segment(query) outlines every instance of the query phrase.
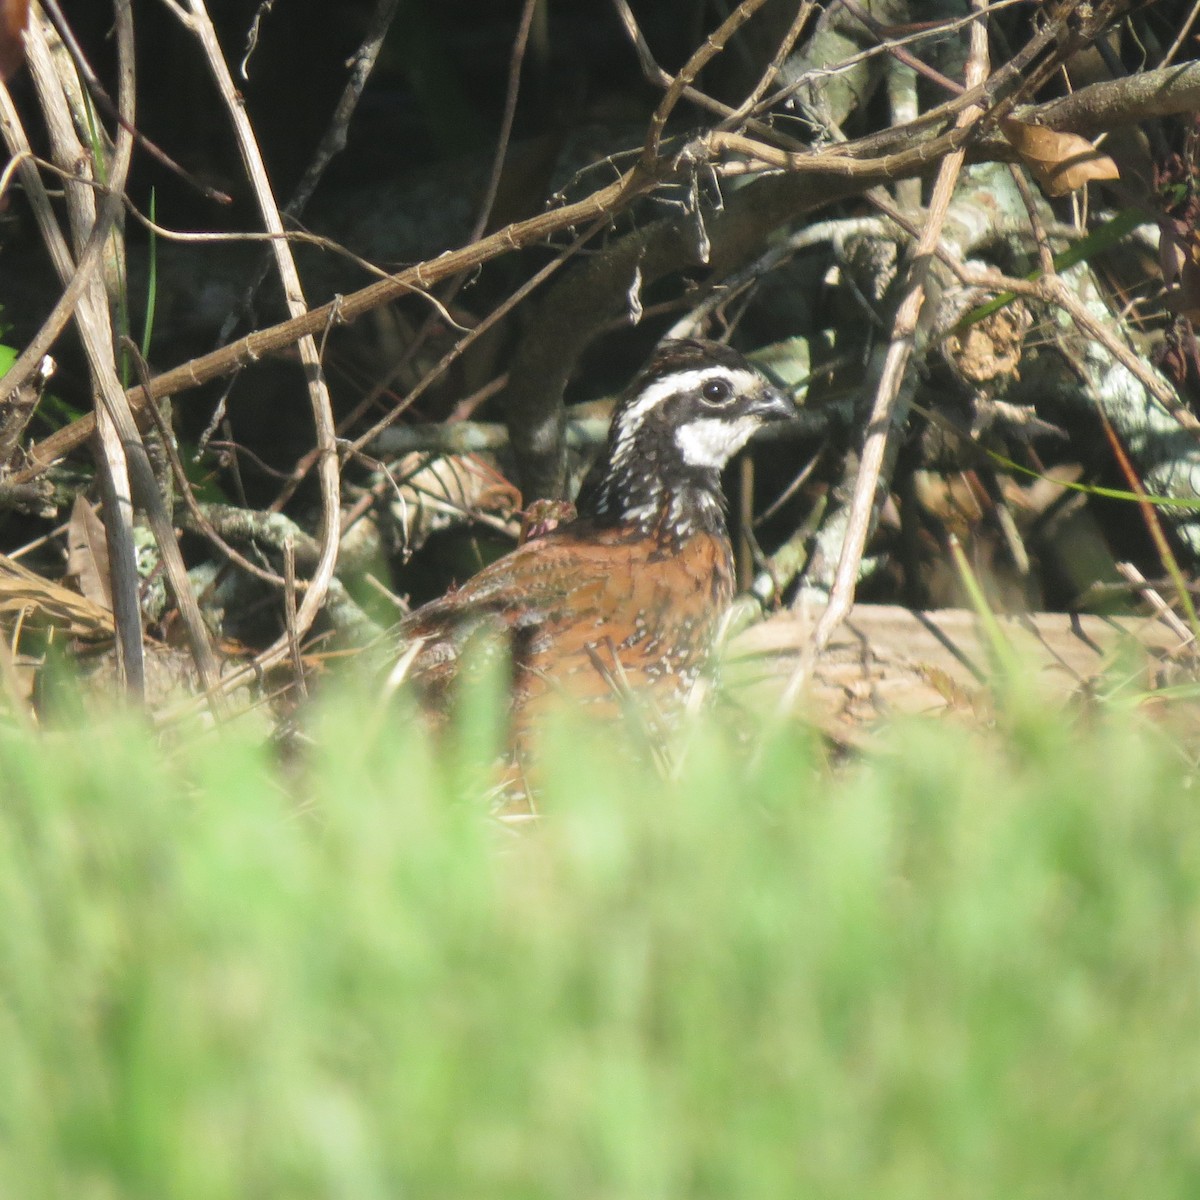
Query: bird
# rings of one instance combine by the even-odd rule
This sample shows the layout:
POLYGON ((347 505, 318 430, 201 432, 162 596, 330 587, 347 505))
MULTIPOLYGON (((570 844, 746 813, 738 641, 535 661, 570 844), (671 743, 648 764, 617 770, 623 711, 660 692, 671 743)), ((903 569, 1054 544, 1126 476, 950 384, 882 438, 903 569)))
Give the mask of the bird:
POLYGON ((734 597, 734 571, 720 471, 760 426, 795 416, 792 402, 737 350, 712 340, 684 339, 663 342, 617 401, 604 450, 583 483, 574 514, 486 566, 456 589, 408 614, 392 632, 407 679, 424 711, 444 715, 450 710, 456 683, 477 639, 497 640, 509 653, 512 738, 519 752, 533 722, 559 697, 566 696, 602 716, 612 716, 633 700, 669 715, 681 709, 710 656, 718 628, 734 597))

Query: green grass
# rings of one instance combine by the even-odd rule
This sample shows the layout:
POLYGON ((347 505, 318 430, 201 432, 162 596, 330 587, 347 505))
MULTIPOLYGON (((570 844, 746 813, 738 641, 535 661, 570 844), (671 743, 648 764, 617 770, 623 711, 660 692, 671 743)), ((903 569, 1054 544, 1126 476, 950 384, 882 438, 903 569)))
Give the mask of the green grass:
POLYGON ((751 766, 712 727, 694 733, 676 782, 660 783, 615 746, 564 731, 549 756, 543 820, 519 832, 488 817, 469 789, 479 770, 446 768, 402 728, 364 746, 376 715, 343 700, 324 713, 310 763, 274 765, 254 731, 191 735, 164 749, 127 721, 46 736, 0 735, 0 1195, 18 1200, 553 1197, 1158 1198, 1200 1195, 1200 822, 1193 773, 1172 742, 1138 731, 1129 713, 1071 730, 1062 719, 1020 722, 1003 738, 912 724, 896 731, 868 762, 833 770, 798 731, 775 737, 751 766))

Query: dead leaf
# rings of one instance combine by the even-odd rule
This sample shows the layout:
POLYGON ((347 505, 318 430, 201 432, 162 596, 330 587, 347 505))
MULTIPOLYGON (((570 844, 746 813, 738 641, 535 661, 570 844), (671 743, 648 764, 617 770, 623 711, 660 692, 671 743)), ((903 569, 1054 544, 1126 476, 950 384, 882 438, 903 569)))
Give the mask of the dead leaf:
POLYGON ((1160 261, 1164 281, 1168 288, 1167 301, 1171 308, 1194 324, 1200 324, 1200 232, 1192 222, 1185 219, 1166 218, 1160 221, 1160 261))
POLYGON ((9 79, 24 62, 24 45, 23 34, 27 23, 29 7, 28 0, 0 0, 0 79, 9 79))
POLYGON ((114 630, 112 613, 64 586, 41 577, 18 562, 0 553, 0 620, 13 626, 19 622, 38 627, 53 626, 74 637, 87 638, 112 637, 114 630))
POLYGON ((407 552, 419 549, 430 534, 468 522, 478 515, 486 513, 506 519, 520 506, 520 493, 479 455, 447 455, 427 463, 425 455, 411 454, 402 457, 393 468, 393 475, 399 482, 392 497, 391 508, 407 552))
POLYGON ((80 593, 96 604, 111 611, 112 607, 111 576, 107 542, 103 524, 94 507, 77 493, 67 528, 68 556, 65 573, 76 580, 80 593))
POLYGON ((963 379, 974 385, 985 385, 1006 377, 1016 379, 1024 348, 1024 339, 1032 323, 1032 317, 1027 306, 1015 299, 1011 304, 973 324, 961 334, 951 334, 945 341, 945 353, 952 366, 963 379))
POLYGON ((1120 175, 1115 161, 1098 151, 1086 138, 1007 118, 1001 121, 1002 132, 1034 176, 1050 196, 1057 197, 1079 188, 1089 181, 1116 179, 1120 175))

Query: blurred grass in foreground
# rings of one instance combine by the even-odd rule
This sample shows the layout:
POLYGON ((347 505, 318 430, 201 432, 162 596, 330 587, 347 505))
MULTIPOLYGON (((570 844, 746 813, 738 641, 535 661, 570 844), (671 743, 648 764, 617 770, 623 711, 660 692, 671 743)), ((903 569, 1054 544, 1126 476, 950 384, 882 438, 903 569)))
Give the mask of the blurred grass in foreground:
POLYGON ((252 731, 194 735, 164 750, 130 722, 33 739, 0 732, 0 1194, 12 1200, 237 1197, 638 1197, 1194 1197, 1200 1193, 1200 829, 1193 770, 1176 747, 1118 715, 1083 730, 1063 717, 1018 721, 1004 738, 921 724, 896 729, 869 762, 831 770, 799 730, 775 737, 751 766, 712 725, 693 732, 676 781, 664 784, 610 745, 566 729, 549 754, 543 821, 518 832, 487 817, 469 789, 479 770, 446 768, 400 727, 382 745, 361 744, 379 717, 345 697, 326 710, 311 763, 276 767, 252 731))

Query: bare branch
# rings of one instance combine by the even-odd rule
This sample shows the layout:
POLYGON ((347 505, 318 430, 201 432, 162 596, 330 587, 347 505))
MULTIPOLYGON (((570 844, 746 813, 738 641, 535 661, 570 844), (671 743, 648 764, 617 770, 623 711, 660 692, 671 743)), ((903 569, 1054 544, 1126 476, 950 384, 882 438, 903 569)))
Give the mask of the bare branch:
POLYGON ((767 0, 741 0, 737 7, 692 55, 668 86, 663 97, 651 118, 642 154, 642 164, 648 170, 653 168, 660 156, 662 134, 671 113, 687 87, 691 85, 704 67, 723 50, 729 39, 767 0))
MULTIPOLYGON (((922 234, 916 244, 905 293, 895 317, 892 335, 884 358, 862 452, 847 528, 829 601, 780 700, 780 712, 789 712, 794 706, 818 656, 851 609, 862 556, 881 501, 880 484, 889 450, 894 450, 895 435, 907 417, 907 403, 902 391, 913 348, 918 321, 925 299, 925 282, 966 153, 960 149, 949 152, 940 164, 922 234)), ((967 89, 981 85, 988 72, 987 26, 981 21, 971 27, 970 53, 966 71, 967 89)), ((964 110, 957 122, 959 128, 968 129, 983 116, 982 108, 964 110)), ((972 0, 977 13, 986 11, 988 0, 972 0)))
MULTIPOLYGON (((305 371, 319 454, 318 470, 321 492, 321 557, 297 612, 295 631, 300 638, 308 631, 320 610, 335 568, 338 548, 340 482, 331 402, 312 332, 298 339, 298 348, 305 371)), ((187 28, 195 35, 231 120, 246 173, 251 182, 265 226, 271 233, 282 234, 284 229, 253 129, 234 85, 203 0, 188 0, 187 28)), ((283 285, 287 306, 294 319, 303 317, 308 311, 300 279, 285 239, 273 242, 276 265, 283 285)), ((259 657, 262 666, 270 665, 288 655, 288 639, 285 635, 259 657)))

